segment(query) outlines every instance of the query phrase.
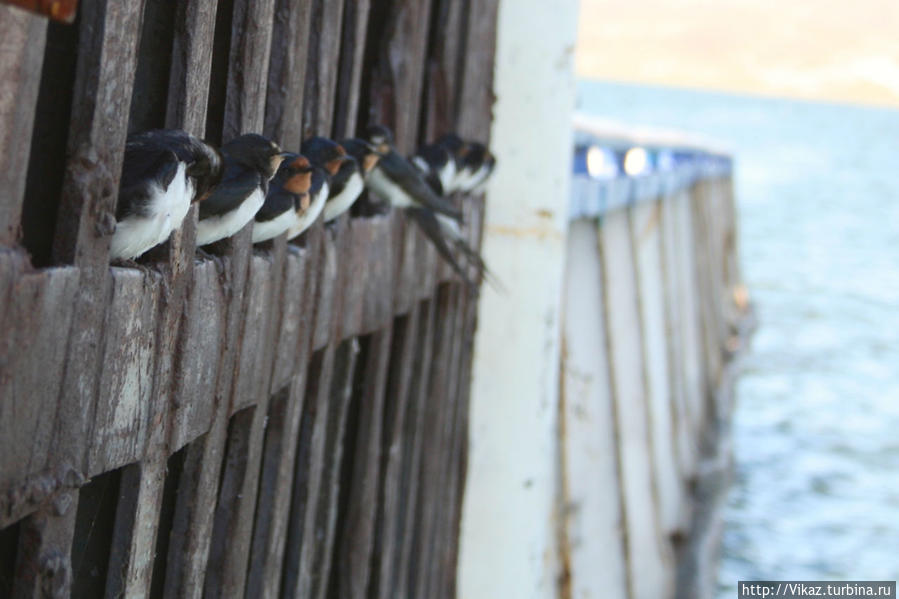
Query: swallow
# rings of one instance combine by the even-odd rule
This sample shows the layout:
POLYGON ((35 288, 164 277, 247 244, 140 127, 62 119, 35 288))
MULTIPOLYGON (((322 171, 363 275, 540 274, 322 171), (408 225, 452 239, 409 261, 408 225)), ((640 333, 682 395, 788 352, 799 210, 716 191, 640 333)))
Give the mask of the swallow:
POLYGON ((309 210, 311 201, 310 191, 312 184, 312 174, 313 168, 306 157, 294 153, 285 157, 269 186, 263 205, 254 217, 252 240, 255 244, 272 239, 299 225, 299 220, 309 210))
POLYGON ((456 134, 445 134, 432 143, 422 147, 411 160, 425 175, 425 179, 435 192, 440 195, 455 192, 454 184, 458 172, 459 166, 457 157, 462 155, 466 144, 456 134))
POLYGON ((197 246, 202 246, 232 236, 252 220, 264 203, 270 181, 277 171, 281 163, 289 153, 284 153, 277 144, 258 134, 245 134, 234 139, 223 146, 224 172, 221 182, 200 205, 197 232, 197 246))
POLYGON ((377 152, 367 143, 360 139, 350 138, 339 141, 339 145, 345 149, 346 153, 337 172, 332 178, 329 194, 324 210, 324 219, 326 223, 332 221, 351 208, 364 190, 366 179, 380 158, 377 152))
POLYGON ((287 240, 294 239, 314 224, 316 220, 322 212, 329 193, 330 183, 330 175, 326 169, 316 164, 312 164, 311 169, 311 180, 309 194, 309 206, 302 214, 298 216, 297 220, 288 231, 287 240))
POLYGON ((312 167, 309 209, 299 218, 297 222, 288 232, 288 239, 294 238, 310 227, 324 210, 331 190, 331 180, 338 172, 346 156, 346 152, 340 145, 329 139, 322 137, 312 137, 303 141, 301 145, 301 151, 309 160, 312 167))
POLYGON ((460 210, 447 200, 436 193, 426 181, 419 169, 393 149, 393 137, 391 131, 385 127, 376 125, 366 129, 366 139, 380 153, 380 159, 371 172, 367 181, 371 190, 394 206, 401 208, 426 208, 437 213, 443 214, 457 221, 461 221, 462 215, 460 210))
POLYGON ((475 142, 468 143, 467 150, 461 158, 461 167, 457 176, 455 184, 458 189, 465 192, 476 192, 481 189, 494 170, 496 162, 495 158, 485 145, 475 142))
POLYGON ((158 244, 165 242, 173 231, 180 226, 192 202, 202 200, 218 182, 222 175, 222 158, 216 149, 197 138, 181 130, 154 130, 131 135, 127 138, 116 208, 116 228, 111 240, 109 256, 113 259, 132 260, 158 244))

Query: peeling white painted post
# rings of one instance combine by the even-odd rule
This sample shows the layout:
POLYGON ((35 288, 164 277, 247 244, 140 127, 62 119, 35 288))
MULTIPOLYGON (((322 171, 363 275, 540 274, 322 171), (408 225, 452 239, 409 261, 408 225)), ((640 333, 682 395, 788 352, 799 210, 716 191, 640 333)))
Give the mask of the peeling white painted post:
POLYGON ((559 478, 558 409, 560 315, 571 170, 572 115, 574 103, 573 52, 576 36, 577 1, 501 0, 499 10, 495 79, 496 105, 490 146, 500 160, 489 187, 484 248, 486 261, 501 279, 505 292, 485 290, 481 299, 474 358, 470 421, 470 449, 461 530, 458 595, 461 599, 530 598, 556 597, 559 569, 557 495, 559 478))

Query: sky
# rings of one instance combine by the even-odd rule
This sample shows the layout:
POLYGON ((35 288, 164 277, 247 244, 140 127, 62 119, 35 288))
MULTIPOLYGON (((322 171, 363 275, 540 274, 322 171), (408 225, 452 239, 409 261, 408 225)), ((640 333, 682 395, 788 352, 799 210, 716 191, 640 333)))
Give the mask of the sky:
POLYGON ((899 107, 899 0, 581 0, 576 61, 578 77, 719 90, 766 95, 899 107))

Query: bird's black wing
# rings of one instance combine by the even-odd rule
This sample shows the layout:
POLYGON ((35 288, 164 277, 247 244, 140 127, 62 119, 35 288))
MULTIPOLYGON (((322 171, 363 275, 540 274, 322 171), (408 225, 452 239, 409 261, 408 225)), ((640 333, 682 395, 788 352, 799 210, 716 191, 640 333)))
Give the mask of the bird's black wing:
POLYGON ((388 176, 406 191, 413 200, 432 210, 450 217, 458 221, 462 219, 462 212, 446 199, 437 195, 425 181, 420 171, 410 162, 393 150, 382 156, 378 164, 388 176))
POLYGON ((262 222, 269 221, 290 210, 294 210, 295 206, 296 196, 280 187, 271 187, 261 208, 255 215, 255 221, 262 222))
POLYGON ((226 213, 238 207, 261 183, 261 176, 258 172, 238 166, 227 170, 221 182, 207 198, 199 203, 199 218, 201 219, 226 213))
POLYGON ((129 144, 126 148, 123 164, 116 210, 116 218, 120 220, 127 216, 135 214, 144 214, 146 206, 150 200, 151 185, 157 185, 164 190, 168 188, 177 173, 179 162, 178 157, 170 150, 148 147, 134 147, 129 144))
POLYGON ((360 171, 360 167, 357 160, 352 155, 348 154, 338 170, 337 174, 332 177, 329 193, 330 198, 336 196, 342 192, 350 178, 358 171, 360 171))
POLYGON ((439 254, 449 263, 452 268, 462 279, 469 288, 473 290, 477 289, 475 284, 469 279, 466 272, 459 263, 447 243, 440 229, 439 223, 431 210, 422 208, 407 208, 406 213, 412 217, 418 224, 424 233, 433 243, 439 254))

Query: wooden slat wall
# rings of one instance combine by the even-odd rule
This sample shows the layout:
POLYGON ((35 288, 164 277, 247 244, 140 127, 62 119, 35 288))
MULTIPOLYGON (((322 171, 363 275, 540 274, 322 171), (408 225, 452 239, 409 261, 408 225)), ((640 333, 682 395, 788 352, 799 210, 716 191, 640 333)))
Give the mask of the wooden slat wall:
MULTIPOLYGON (((314 226, 294 244, 279 238, 262 248, 251 248, 248 228, 202 257, 195 252, 196 208, 145 270, 108 267, 108 246, 125 135, 141 126, 178 127, 218 143, 244 132, 262 132, 293 151, 307 135, 346 136, 375 121, 394 127, 399 149, 409 153, 419 144, 451 129, 484 142, 490 121, 497 1, 407 0, 191 0, 166 8, 163 0, 123 2, 82 2, 75 25, 47 27, 43 18, 0 5, 0 88, 0 464, 0 530, 16 538, 11 580, 0 582, 14 597, 121 596, 338 597, 453 596, 461 494, 464 487, 468 390, 477 300, 440 261, 426 239, 394 211, 314 226), (62 181, 51 248, 41 238, 22 239, 22 206, 29 202, 32 124, 40 93, 72 98, 65 163, 40 165, 62 181), (67 31, 76 31, 77 55, 72 90, 55 70, 43 73, 45 46, 67 31), (140 38, 164 28, 172 42, 140 38), (25 246, 44 254, 34 262, 51 266, 35 269, 25 246), (130 104, 136 89, 147 106, 130 104)), ((465 209, 472 246, 479 246, 483 198, 454 198, 465 209)))

